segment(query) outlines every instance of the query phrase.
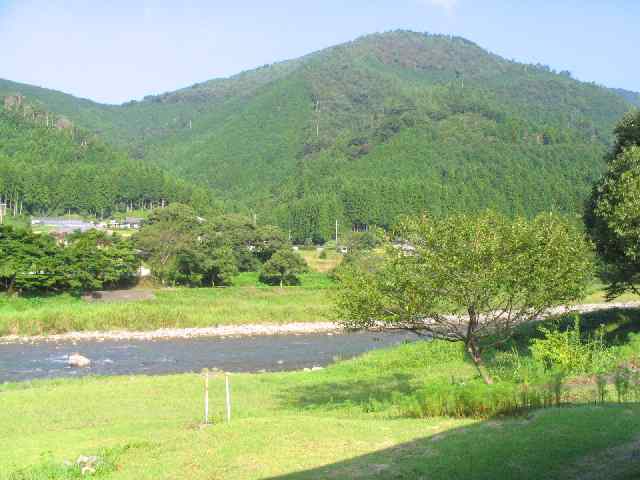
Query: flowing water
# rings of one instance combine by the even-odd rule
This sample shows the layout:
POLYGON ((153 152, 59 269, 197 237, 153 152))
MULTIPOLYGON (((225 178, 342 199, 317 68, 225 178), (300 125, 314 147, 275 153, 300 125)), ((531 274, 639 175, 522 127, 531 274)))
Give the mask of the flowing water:
POLYGON ((40 378, 73 377, 88 375, 167 374, 200 371, 204 368, 214 368, 231 372, 281 371, 324 366, 339 358, 349 358, 373 349, 391 346, 404 342, 417 340, 414 334, 400 331, 362 332, 339 334, 318 334, 201 338, 146 341, 115 340, 107 341, 66 341, 0 345, 0 382, 22 381, 40 378), (76 352, 89 358, 92 363, 88 368, 76 368, 68 366, 68 356, 76 352))

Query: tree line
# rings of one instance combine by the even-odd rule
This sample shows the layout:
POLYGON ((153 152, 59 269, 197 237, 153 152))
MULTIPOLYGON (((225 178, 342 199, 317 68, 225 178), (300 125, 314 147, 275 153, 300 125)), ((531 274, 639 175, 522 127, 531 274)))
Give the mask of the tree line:
POLYGON ((79 232, 68 235, 63 243, 58 242, 53 236, 36 234, 27 229, 17 229, 11 226, 0 225, 0 289, 12 293, 80 292, 127 286, 131 285, 137 277, 140 259, 131 241, 95 230, 83 233, 79 232))
POLYGON ((194 185, 164 171, 160 168, 146 162, 132 160, 125 154, 116 150, 99 140, 93 135, 79 135, 76 129, 57 128, 22 115, 20 110, 0 110, 0 203, 5 204, 9 215, 77 213, 105 217, 113 213, 138 209, 150 209, 173 202, 189 203, 202 210, 217 208, 217 204, 208 190, 194 185))
POLYGON ((206 219, 198 216, 192 207, 180 204, 173 204, 166 208, 154 211, 134 238, 142 256, 150 267, 154 277, 163 285, 224 286, 231 284, 234 276, 240 272, 261 271, 260 279, 267 284, 291 285, 298 282, 297 274, 305 270, 304 261, 294 252, 284 232, 277 227, 270 225, 256 225, 250 218, 239 215, 224 215, 206 219))
POLYGON ((148 266, 155 281, 166 286, 210 287, 230 285, 238 272, 259 271, 262 283, 274 285, 296 285, 299 281, 298 275, 306 270, 306 263, 293 249, 283 231, 272 225, 257 226, 250 218, 239 215, 214 216, 206 219, 197 215, 195 209, 188 205, 173 203, 164 208, 154 210, 138 232, 133 237, 126 239, 100 231, 75 232, 57 239, 51 235, 34 233, 28 229, 0 225, 0 290, 25 294, 68 291, 77 293, 102 289, 126 287, 137 281, 139 267, 143 263, 148 266))

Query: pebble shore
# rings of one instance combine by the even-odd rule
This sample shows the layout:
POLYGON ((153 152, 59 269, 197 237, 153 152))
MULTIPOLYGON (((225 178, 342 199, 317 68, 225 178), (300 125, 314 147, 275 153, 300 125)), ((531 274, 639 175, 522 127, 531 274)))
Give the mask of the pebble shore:
MULTIPOLYGON (((96 341, 133 340, 148 341, 168 339, 185 339, 203 337, 226 337, 272 335, 288 335, 318 333, 339 333, 343 330, 339 324, 331 322, 323 322, 274 324, 256 324, 185 328, 170 328, 147 331, 85 331, 46 335, 29 336, 11 335, 0 337, 0 344, 51 342, 74 341, 96 341)), ((554 315, 571 312, 586 313, 601 310, 635 308, 640 307, 640 302, 611 302, 613 303, 587 304, 556 307, 547 311, 544 316, 554 315)))
POLYGON ((128 331, 124 330, 110 331, 88 331, 70 332, 58 334, 30 336, 11 335, 0 337, 0 344, 75 341, 97 341, 132 340, 147 341, 169 339, 183 339, 203 337, 226 337, 272 335, 287 335, 317 333, 339 333, 342 329, 337 323, 327 322, 274 324, 255 324, 184 328, 169 328, 146 331, 128 331))

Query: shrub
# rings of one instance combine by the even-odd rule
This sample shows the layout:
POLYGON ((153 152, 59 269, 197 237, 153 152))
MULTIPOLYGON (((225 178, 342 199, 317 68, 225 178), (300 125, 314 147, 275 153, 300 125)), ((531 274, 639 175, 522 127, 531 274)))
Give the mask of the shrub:
POLYGON ((534 338, 530 347, 533 360, 541 364, 546 371, 562 371, 568 374, 584 374, 610 370, 615 363, 616 357, 615 352, 604 343, 604 327, 599 328, 594 336, 583 339, 580 328, 580 317, 575 315, 573 327, 561 332, 557 327, 551 328, 543 326, 538 329, 543 334, 543 338, 534 338))
POLYGON ((563 332, 543 326, 538 329, 543 333, 544 338, 538 338, 534 339, 530 348, 534 360, 543 364, 546 370, 559 369, 569 372, 583 372, 588 369, 589 359, 589 353, 588 349, 581 340, 579 319, 576 315, 573 328, 563 332))

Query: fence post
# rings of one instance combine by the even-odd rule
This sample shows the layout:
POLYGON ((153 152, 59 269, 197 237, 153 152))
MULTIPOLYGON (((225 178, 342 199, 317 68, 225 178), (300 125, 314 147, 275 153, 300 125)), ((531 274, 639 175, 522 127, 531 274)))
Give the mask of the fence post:
POLYGON ((229 377, 228 373, 225 373, 225 377, 226 397, 226 403, 227 419, 227 423, 230 423, 231 419, 231 409, 230 390, 230 386, 229 377))
POLYGON ((209 371, 206 367, 203 371, 205 379, 204 408, 204 423, 205 425, 209 424, 209 371))

